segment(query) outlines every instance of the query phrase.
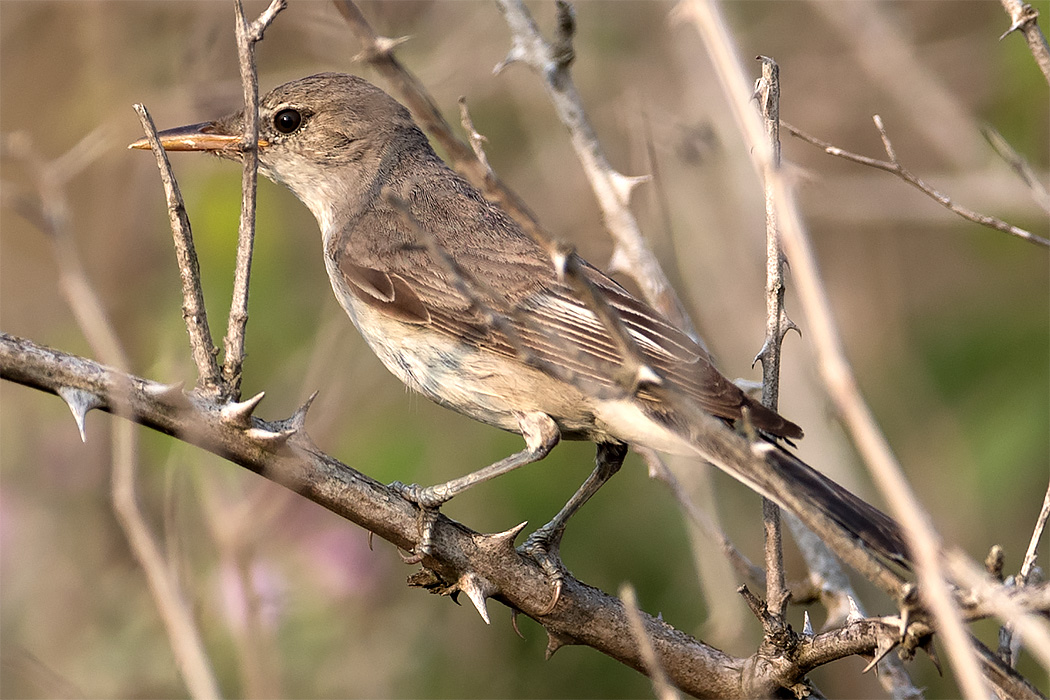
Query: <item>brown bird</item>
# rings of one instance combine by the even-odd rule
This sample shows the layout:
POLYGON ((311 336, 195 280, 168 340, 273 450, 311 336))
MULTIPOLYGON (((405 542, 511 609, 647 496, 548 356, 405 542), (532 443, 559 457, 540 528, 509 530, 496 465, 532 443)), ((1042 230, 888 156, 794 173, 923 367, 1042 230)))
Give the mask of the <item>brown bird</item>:
MULTIPOLYGON (((265 176, 288 187, 314 213, 322 234, 325 265, 338 301, 383 364, 408 386, 440 404, 488 424, 522 435, 527 448, 472 474, 432 487, 396 485, 425 511, 416 557, 428 554, 437 506, 469 487, 546 456, 561 438, 595 441, 598 467, 552 521, 531 536, 525 545, 560 587, 561 572, 557 551, 567 519, 621 466, 629 444, 677 454, 704 454, 691 434, 689 414, 666 397, 677 397, 732 425, 744 418, 769 438, 802 438, 801 428, 751 399, 716 369, 708 353, 656 311, 584 260, 573 258, 586 280, 620 322, 646 365, 655 372, 655 381, 626 391, 620 380, 626 360, 616 335, 557 269, 548 252, 524 232, 510 216, 452 170, 434 152, 406 109, 380 89, 356 76, 328 73, 289 82, 260 99, 259 164, 265 176)), ((767 466, 787 478, 807 507, 793 509, 805 523, 810 506, 882 555, 901 562, 907 555, 899 528, 892 520, 780 448, 769 445, 767 466)), ((162 145, 169 150, 209 151, 237 160, 242 130, 241 112, 219 120, 161 132, 162 145)), ((792 507, 772 480, 733 464, 717 465, 772 500, 792 507)), ((144 140, 132 147, 149 148, 144 140)))

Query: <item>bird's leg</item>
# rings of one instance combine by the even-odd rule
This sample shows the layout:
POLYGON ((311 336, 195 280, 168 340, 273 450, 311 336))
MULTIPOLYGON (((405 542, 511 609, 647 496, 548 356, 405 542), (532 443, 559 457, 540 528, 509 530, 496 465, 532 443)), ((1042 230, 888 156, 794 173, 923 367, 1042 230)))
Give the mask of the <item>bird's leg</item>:
POLYGON ((546 457, 560 439, 560 431, 552 418, 541 411, 519 415, 519 428, 526 442, 525 449, 506 458, 462 477, 434 486, 422 487, 417 484, 406 485, 398 481, 390 485, 404 497, 420 507, 420 539, 412 554, 404 560, 408 563, 417 563, 430 552, 432 546, 433 528, 440 506, 458 494, 474 486, 525 465, 533 463, 546 457))
POLYGON ((541 566, 551 582, 554 590, 551 600, 540 614, 549 614, 554 608, 560 596, 564 570, 558 552, 567 522, 621 467, 628 451, 627 444, 605 442, 597 444, 596 467, 581 486, 552 520, 531 534, 523 544, 520 549, 535 559, 541 566))

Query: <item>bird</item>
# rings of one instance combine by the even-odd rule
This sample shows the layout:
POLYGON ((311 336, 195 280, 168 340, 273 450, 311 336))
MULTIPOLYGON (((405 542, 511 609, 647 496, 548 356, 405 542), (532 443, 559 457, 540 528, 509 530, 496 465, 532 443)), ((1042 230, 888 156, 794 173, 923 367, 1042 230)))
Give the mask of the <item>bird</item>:
MULTIPOLYGON (((596 443, 596 466, 586 481, 553 519, 528 537, 522 548, 539 562, 556 588, 551 607, 557 602, 564 566, 557 552, 569 518, 619 469, 630 447, 695 456, 704 452, 689 424, 694 414, 680 406, 690 406, 720 420, 727 430, 749 430, 765 443, 766 462, 801 496, 802 508, 769 480, 729 463, 716 465, 808 522, 806 511, 814 507, 854 539, 888 560, 906 564, 910 554, 898 523, 794 456, 782 442, 803 438, 802 428, 752 398, 718 370, 708 352, 653 308, 573 252, 560 262, 501 208, 439 158, 405 106, 363 78, 342 73, 323 73, 281 84, 259 100, 259 172, 294 193, 314 215, 322 236, 324 263, 337 300, 381 363, 406 385, 444 407, 525 438, 525 449, 465 476, 429 487, 396 482, 392 486, 421 509, 420 534, 411 561, 431 553, 434 521, 440 504, 477 484, 544 458, 562 438, 596 443), (632 357, 650 373, 627 387, 622 376, 632 357), (566 277, 567 263, 577 277, 566 277)), ((160 132, 160 144, 167 150, 207 151, 232 160, 242 157, 243 110, 219 119, 160 132)), ((144 138, 130 147, 150 148, 144 138)))

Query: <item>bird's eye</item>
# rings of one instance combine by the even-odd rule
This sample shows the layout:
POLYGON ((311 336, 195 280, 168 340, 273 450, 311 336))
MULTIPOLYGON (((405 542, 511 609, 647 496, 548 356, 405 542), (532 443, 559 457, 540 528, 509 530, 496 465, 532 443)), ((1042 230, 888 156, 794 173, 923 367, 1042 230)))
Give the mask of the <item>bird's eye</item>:
POLYGON ((301 126, 303 119, 302 115, 297 109, 287 108, 276 113, 273 119, 274 128, 280 133, 289 134, 294 132, 301 126))

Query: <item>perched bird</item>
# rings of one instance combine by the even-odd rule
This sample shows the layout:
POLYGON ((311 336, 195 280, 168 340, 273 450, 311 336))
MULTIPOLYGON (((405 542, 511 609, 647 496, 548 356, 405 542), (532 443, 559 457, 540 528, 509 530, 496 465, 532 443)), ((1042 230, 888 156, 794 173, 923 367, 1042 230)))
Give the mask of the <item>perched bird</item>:
MULTIPOLYGON (((402 493, 425 510, 416 557, 427 554, 437 506, 469 487, 546 456, 561 438, 595 441, 597 468, 560 513, 525 543, 558 586, 561 574, 557 551, 567 519, 620 467, 630 444, 678 454, 704 454, 689 428, 690 416, 667 397, 675 397, 731 424, 744 420, 770 439, 803 437, 800 427, 754 401, 716 369, 706 351, 657 312, 586 261, 573 257, 574 266, 619 323, 655 379, 625 391, 621 377, 626 360, 622 339, 556 267, 549 253, 509 216, 440 160, 405 108, 371 83, 352 75, 325 73, 286 83, 260 99, 258 155, 261 173, 291 190, 312 211, 321 230, 325 265, 338 301, 383 364, 405 384, 442 405, 483 422, 524 436, 526 449, 472 474, 429 488, 397 484, 402 493)), ((889 518, 780 448, 768 445, 766 464, 788 480, 807 507, 793 506, 804 522, 811 507, 881 555, 902 562, 908 555, 898 526, 889 518)), ((219 120, 161 132, 161 144, 168 150, 208 151, 237 160, 244 116, 238 112, 219 120)), ((736 464, 717 464, 782 506, 798 502, 761 475, 747 472, 736 464)))

